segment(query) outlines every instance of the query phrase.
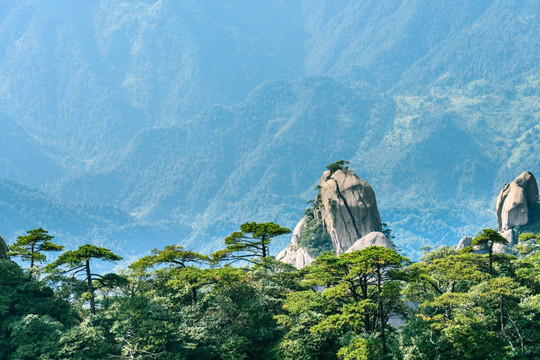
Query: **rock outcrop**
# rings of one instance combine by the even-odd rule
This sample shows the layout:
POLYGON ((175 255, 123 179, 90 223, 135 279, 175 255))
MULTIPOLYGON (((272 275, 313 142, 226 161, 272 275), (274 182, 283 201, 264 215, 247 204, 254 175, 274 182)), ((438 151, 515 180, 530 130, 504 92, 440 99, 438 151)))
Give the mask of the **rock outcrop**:
POLYGON ((369 184, 348 169, 341 169, 332 173, 328 170, 323 173, 320 182, 320 191, 322 206, 320 206, 320 213, 322 221, 332 240, 333 246, 337 254, 343 253, 354 244, 357 240, 374 231, 382 231, 382 226, 374 192, 369 184))
POLYGON ((10 259, 8 254, 9 250, 9 249, 6 243, 0 235, 0 259, 5 259, 9 260, 10 259))
POLYGON ((500 233, 508 242, 507 244, 495 243, 493 246, 493 251, 497 253, 505 253, 509 251, 509 249, 518 244, 518 240, 517 235, 511 228, 507 230, 500 233))
POLYGON ((466 247, 471 245, 472 241, 473 238, 470 236, 464 236, 459 242, 457 246, 456 247, 457 250, 460 250, 466 247))
MULTIPOLYGON (((495 243, 493 247, 493 251, 499 253, 506 253, 514 246, 518 244, 517 234, 514 230, 515 227, 528 225, 532 221, 536 221, 535 216, 538 206, 538 198, 539 192, 537 182, 533 174, 526 170, 510 183, 505 185, 498 196, 496 206, 496 212, 498 227, 498 232, 509 242, 506 244, 495 243)), ((467 246, 471 245, 472 237, 466 236, 459 241, 455 249, 460 250, 467 246)), ((486 253, 485 248, 476 245, 473 250, 478 253, 486 253)))
POLYGON ((301 244, 302 235, 310 226, 321 227, 325 234, 327 241, 331 241, 331 246, 337 255, 343 253, 354 247, 352 251, 374 245, 393 247, 388 239, 382 232, 382 226, 374 192, 369 184, 364 180, 360 178, 349 169, 345 167, 334 171, 325 171, 320 180, 320 192, 308 214, 295 227, 291 241, 287 248, 278 254, 277 259, 295 266, 299 268, 309 264, 315 258, 301 244))
POLYGON ((362 250, 368 247, 373 246, 380 246, 390 248, 395 250, 395 248, 388 238, 381 232, 371 232, 356 241, 351 247, 346 250, 346 254, 358 250, 362 250))
POLYGON ((299 243, 306 224, 306 216, 294 227, 292 238, 290 244, 276 256, 276 259, 286 263, 291 264, 297 268, 301 268, 310 264, 314 260, 308 253, 306 249, 300 247, 299 243))
POLYGON ((498 226, 498 231, 503 232, 518 226, 522 226, 528 224, 531 219, 531 212, 536 206, 539 192, 536 180, 532 173, 525 171, 509 184, 505 185, 501 191, 497 199, 496 209, 498 226))

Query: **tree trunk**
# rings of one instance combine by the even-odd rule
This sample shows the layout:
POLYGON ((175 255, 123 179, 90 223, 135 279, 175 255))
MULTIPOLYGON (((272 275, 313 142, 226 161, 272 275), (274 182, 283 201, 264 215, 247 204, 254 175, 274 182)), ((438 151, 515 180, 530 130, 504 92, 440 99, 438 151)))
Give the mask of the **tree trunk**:
POLYGON ((492 263, 493 245, 493 241, 492 241, 489 247, 489 272, 491 276, 493 273, 492 267, 492 263))
POLYGON ((379 313, 380 331, 382 347, 382 354, 383 356, 387 354, 387 349, 384 325, 384 312, 382 294, 382 279, 381 270, 379 266, 377 266, 377 281, 379 309, 379 313))
POLYGON ((34 266, 34 245, 31 245, 31 263, 30 268, 32 269, 34 266))
POLYGON ((96 312, 95 306, 94 291, 91 274, 90 267, 90 260, 86 260, 86 264, 85 264, 87 276, 88 291, 90 295, 90 310, 91 314, 95 314, 96 312))
MULTIPOLYGON (((362 296, 364 300, 368 300, 368 285, 367 283, 368 281, 366 277, 362 277, 360 286, 362 291, 362 296)), ((369 314, 365 314, 364 317, 365 328, 366 332, 368 332, 372 331, 371 323, 369 314)))
POLYGON ((191 287, 190 287, 192 303, 194 306, 197 302, 197 288, 193 286, 191 287))
POLYGON ((267 248, 265 242, 264 244, 265 240, 265 236, 263 235, 261 239, 262 249, 262 258, 265 259, 263 258, 267 257, 267 248))

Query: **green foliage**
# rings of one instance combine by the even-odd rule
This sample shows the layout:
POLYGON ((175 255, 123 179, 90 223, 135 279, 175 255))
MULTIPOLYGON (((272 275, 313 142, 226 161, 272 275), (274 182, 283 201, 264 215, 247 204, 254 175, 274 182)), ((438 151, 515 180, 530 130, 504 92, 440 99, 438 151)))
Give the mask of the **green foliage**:
MULTIPOLYGON (((324 287, 321 292, 306 291, 290 293, 284 305, 287 314, 277 318, 285 324, 293 324, 304 318, 306 312, 313 314, 306 333, 297 329, 285 336, 299 343, 306 342, 298 338, 294 334, 304 334, 316 335, 336 342, 341 345, 332 349, 334 357, 338 354, 344 358, 369 354, 376 356, 385 356, 389 349, 387 325, 390 315, 403 313, 404 309, 400 293, 400 283, 395 277, 396 271, 409 261, 391 249, 373 246, 360 251, 338 255, 328 252, 323 253, 309 266, 305 268, 305 285, 313 287, 324 287), (374 342, 365 342, 357 337, 361 334, 365 336, 376 336, 377 351, 372 352, 374 342), (364 343, 366 348, 354 350, 356 345, 364 343)), ((328 356, 322 350, 314 357, 328 356)))
POLYGON ((167 265, 173 267, 185 267, 189 264, 201 264, 209 261, 209 257, 192 251, 185 250, 184 247, 176 245, 168 245, 163 250, 153 249, 151 255, 145 256, 136 262, 131 264, 129 268, 146 268, 158 265, 167 265))
POLYGON ((304 248, 314 258, 326 251, 333 251, 333 248, 331 238, 327 231, 322 224, 320 220, 314 217, 312 212, 306 214, 306 224, 302 233, 302 235, 299 241, 299 245, 304 248))
POLYGON ((42 252, 49 251, 60 251, 65 247, 60 245, 54 244, 51 240, 55 237, 48 234, 48 232, 42 228, 38 228, 36 229, 28 230, 26 236, 18 236, 17 241, 10 246, 11 251, 9 253, 10 256, 21 257, 22 260, 26 261, 30 261, 30 268, 34 267, 35 263, 42 263, 46 261, 46 257, 42 252))
POLYGON ((329 171, 330 169, 330 175, 331 175, 337 171, 340 170, 344 170, 344 171, 348 169, 347 164, 350 164, 350 162, 345 160, 340 160, 331 164, 326 167, 329 171))
POLYGON ((503 244, 507 244, 508 240, 501 235, 495 230, 491 229, 484 229, 481 234, 480 234, 474 238, 471 243, 472 246, 481 246, 487 249, 489 257, 489 271, 491 275, 493 272, 493 247, 495 243, 503 244))
MULTIPOLYGON (((426 252, 419 262, 413 263, 393 250, 374 246, 358 251, 337 255, 331 251, 321 253, 308 267, 297 270, 268 256, 262 257, 261 244, 268 245, 270 239, 289 230, 274 224, 248 223, 227 239, 227 245, 234 249, 228 256, 252 252, 253 260, 243 267, 218 266, 209 262, 209 257, 172 245, 152 252, 129 266, 129 270, 119 274, 94 275, 88 265, 94 260, 118 260, 118 256, 107 249, 87 245, 60 255, 58 259, 47 267, 53 274, 47 280, 55 286, 51 288, 36 280, 14 263, 6 260, 0 261, 0 350, 0 358, 50 360, 119 358, 124 359, 188 360, 249 359, 303 360, 400 359, 406 360, 483 359, 534 359, 540 356, 540 254, 537 250, 523 252, 518 258, 501 254, 481 255, 445 247, 426 252), (404 322, 400 327, 393 327, 391 318, 404 322), (99 301, 99 311, 95 311, 94 298, 99 301), (87 301, 93 316, 88 316, 87 301), (415 305, 406 306, 405 299, 415 305), (75 309, 82 315, 82 323, 75 309)), ((537 234, 522 234, 520 242, 529 246, 537 242, 537 234)), ((488 231, 483 231, 488 240, 478 237, 478 244, 496 242, 488 231)))
POLYGON ((71 251, 67 251, 62 254, 52 263, 47 266, 46 270, 50 271, 61 266, 65 266, 69 269, 75 268, 82 265, 87 261, 95 259, 106 261, 117 261, 122 260, 121 256, 115 254, 108 249, 90 244, 81 245, 77 250, 71 251))
POLYGON ((42 282, 34 280, 32 276, 25 272, 16 264, 7 260, 0 260, 0 310, 0 359, 8 359, 10 355, 15 359, 49 359, 48 355, 55 343, 59 331, 74 324, 77 320, 77 316, 70 308, 68 303, 56 298, 51 288, 45 286, 42 282))
POLYGON ((518 243, 515 248, 520 256, 526 256, 532 254, 536 252, 540 249, 540 233, 535 233, 529 232, 527 233, 523 233, 519 235, 518 239, 518 243))
MULTIPOLYGON (((304 211, 306 222, 298 245, 303 248, 314 258, 327 251, 333 251, 333 246, 330 235, 329 235, 320 218, 321 197, 320 192, 320 185, 318 185, 315 190, 319 191, 315 199, 308 202, 313 205, 304 211)), ((330 204, 333 204, 331 200, 330 204)))
POLYGON ((245 223, 241 225, 240 231, 233 233, 225 238, 226 248, 212 254, 212 260, 216 262, 223 261, 227 261, 231 264, 240 261, 255 263, 257 259, 265 259, 269 254, 269 246, 271 239, 277 236, 290 233, 290 230, 272 222, 262 223, 245 223))
POLYGON ((479 255, 465 252, 457 254, 453 249, 442 248, 424 256, 421 262, 411 265, 408 270, 408 283, 404 292, 406 298, 419 304, 416 314, 408 319, 400 334, 400 341, 405 359, 445 359, 452 358, 475 359, 495 359, 528 358, 533 354, 532 358, 540 354, 524 333, 530 334, 532 328, 539 329, 540 323, 533 324, 530 319, 538 318, 528 310, 524 311, 524 304, 534 304, 534 299, 538 291, 536 282, 538 261, 526 258, 521 260, 506 256, 494 256, 497 265, 491 273, 485 259, 486 255, 479 255))
POLYGON ((80 294, 84 299, 88 298, 90 305, 90 313, 96 314, 95 301, 95 291, 93 282, 93 278, 99 278, 104 279, 101 283, 101 285, 107 284, 120 283, 119 278, 113 275, 107 277, 97 274, 92 273, 91 266, 91 261, 96 259, 104 261, 115 261, 122 260, 122 257, 114 253, 108 249, 90 244, 86 244, 79 247, 77 250, 64 252, 52 263, 44 269, 53 275, 71 273, 72 275, 72 285, 76 280, 76 275, 80 273, 84 274, 82 278, 75 287, 77 288, 81 284, 85 282, 87 285, 88 294, 84 293, 80 294))
POLYGON ((60 322, 48 315, 41 316, 32 314, 24 317, 20 320, 12 324, 12 329, 10 338, 11 346, 16 350, 11 354, 10 359, 15 360, 47 360, 54 359, 54 355, 58 347, 58 342, 64 327, 60 322))

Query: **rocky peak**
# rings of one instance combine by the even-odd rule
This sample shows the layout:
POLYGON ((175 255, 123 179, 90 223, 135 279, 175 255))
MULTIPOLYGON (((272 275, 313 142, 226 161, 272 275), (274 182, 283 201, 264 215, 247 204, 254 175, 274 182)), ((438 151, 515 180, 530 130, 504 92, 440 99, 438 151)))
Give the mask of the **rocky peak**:
POLYGON ((9 256, 8 253, 9 249, 6 243, 2 237, 0 235, 0 259, 5 259, 9 260, 9 256))
POLYGON ((538 186, 534 176, 530 171, 525 171, 509 184, 506 184, 501 191, 497 199, 496 209, 498 225, 498 231, 502 232, 517 226, 522 226, 528 224, 532 219, 533 213, 537 205, 538 197, 538 186))
POLYGON ((312 207, 306 210, 306 215, 295 228, 290 244, 278 255, 276 259, 292 264, 297 267, 302 267, 309 264, 321 251, 333 250, 338 254, 345 253, 348 249, 355 247, 352 251, 372 245, 379 245, 391 247, 391 243, 382 232, 382 225, 376 202, 374 191, 368 183, 342 164, 338 162, 329 166, 327 171, 322 174, 318 188, 319 193, 313 202, 312 207))
POLYGON ((333 172, 328 170, 323 173, 320 182, 320 201, 319 212, 323 223, 331 238, 334 249, 339 254, 343 253, 360 238, 374 231, 378 232, 382 231, 382 225, 376 202, 375 194, 370 185, 347 168, 343 168, 333 172))

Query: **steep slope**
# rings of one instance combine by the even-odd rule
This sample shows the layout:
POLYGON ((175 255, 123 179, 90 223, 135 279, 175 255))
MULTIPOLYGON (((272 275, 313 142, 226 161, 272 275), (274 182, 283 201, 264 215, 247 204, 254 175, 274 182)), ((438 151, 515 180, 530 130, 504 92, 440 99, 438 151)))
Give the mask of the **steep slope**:
POLYGON ((301 76, 304 34, 296 16, 297 6, 291 3, 286 8, 278 2, 254 1, 231 2, 153 1, 138 2, 105 0, 83 3, 56 0, 49 2, 22 1, 2 3, 0 34, 0 78, 1 82, 0 111, 17 123, 27 132, 39 138, 44 144, 55 148, 67 167, 79 170, 100 168, 110 155, 126 144, 138 130, 148 126, 179 124, 212 104, 239 102, 257 85, 269 79, 301 76))
POLYGON ((409 0, 399 0, 383 2, 371 0, 347 2, 330 5, 323 1, 304 1, 306 28, 310 35, 305 65, 307 74, 324 74, 348 81, 366 81, 381 90, 393 89, 394 93, 420 93, 428 91, 431 86, 448 87, 462 87, 473 81, 483 80, 506 87, 528 75, 532 69, 538 74, 538 55, 540 26, 538 21, 539 9, 536 1, 506 1, 502 0, 421 2, 409 0))
POLYGON ((8 178, 36 186, 44 182, 50 182, 60 179, 65 173, 63 167, 56 162, 46 151, 42 146, 38 140, 27 133, 19 126, 11 122, 10 119, 0 114, 0 177, 8 178))
POLYGON ((168 231, 173 223, 192 230, 179 239, 201 248, 221 246, 221 239, 244 221, 275 221, 291 228, 299 219, 319 169, 338 159, 347 159, 376 189, 382 214, 398 236, 397 243, 412 256, 421 245, 448 244, 493 223, 494 192, 522 171, 540 172, 540 95, 538 7, 534 0, 506 1, 501 0, 424 2, 411 0, 333 2, 299 1, 121 1, 105 0, 84 3, 55 0, 47 3, 32 1, 2 2, 0 10, 0 175, 50 192, 68 202, 105 203, 133 216, 135 222, 149 222, 168 231))
POLYGON ((320 168, 334 161, 335 157, 346 158, 352 156, 359 146, 370 147, 372 142, 381 137, 395 110, 392 100, 381 96, 368 87, 352 89, 328 78, 312 78, 294 82, 280 81, 270 82, 258 88, 242 103, 234 107, 215 106, 202 113, 183 126, 160 129, 150 129, 139 132, 114 167, 95 174, 76 177, 66 182, 56 192, 68 198, 96 202, 104 199, 122 207, 145 219, 178 219, 193 225, 196 234, 192 239, 214 237, 217 229, 233 229, 245 221, 269 219, 288 225, 296 219, 295 211, 301 211, 302 201, 300 195, 310 187, 320 168), (214 227, 210 234, 200 234, 208 227, 214 227))

